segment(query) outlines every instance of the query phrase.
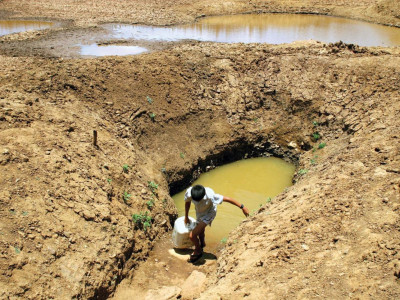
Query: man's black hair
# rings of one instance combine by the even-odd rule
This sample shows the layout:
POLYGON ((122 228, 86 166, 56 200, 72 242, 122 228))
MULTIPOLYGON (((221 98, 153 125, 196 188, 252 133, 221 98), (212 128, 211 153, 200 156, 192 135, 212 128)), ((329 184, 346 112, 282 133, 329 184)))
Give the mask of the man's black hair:
POLYGON ((192 199, 196 201, 200 201, 205 195, 205 188, 201 185, 196 185, 192 187, 191 191, 191 195, 192 199))

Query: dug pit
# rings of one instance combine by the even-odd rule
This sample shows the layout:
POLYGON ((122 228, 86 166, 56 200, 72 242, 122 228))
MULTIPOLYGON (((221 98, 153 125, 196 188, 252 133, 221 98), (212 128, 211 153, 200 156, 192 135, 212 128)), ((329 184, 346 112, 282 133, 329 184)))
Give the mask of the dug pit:
MULTIPOLYGON (((261 157, 243 160, 228 164, 217 168, 201 175, 192 185, 199 184, 211 188, 217 193, 231 197, 242 203, 253 213, 266 203, 269 203, 276 196, 292 184, 295 166, 281 159, 272 157, 266 158, 261 157)), ((229 232, 233 230, 244 218, 243 214, 240 209, 229 204, 224 203, 218 206, 217 213, 217 217, 213 222, 211 227, 207 227, 206 233, 207 249, 212 252, 216 249, 218 244, 226 242, 229 232)), ((174 201, 177 207, 179 216, 184 216, 185 208, 184 200, 185 190, 173 196, 174 201)), ((195 212, 192 205, 189 215, 195 218, 195 212)))

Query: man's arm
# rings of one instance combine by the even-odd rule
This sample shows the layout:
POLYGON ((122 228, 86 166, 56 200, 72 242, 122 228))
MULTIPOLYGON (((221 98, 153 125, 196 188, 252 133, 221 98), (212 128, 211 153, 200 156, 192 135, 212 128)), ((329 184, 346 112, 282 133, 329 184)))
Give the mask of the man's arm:
POLYGON ((224 202, 227 202, 238 207, 242 209, 242 211, 246 217, 249 215, 249 210, 242 204, 237 201, 237 200, 224 196, 223 199, 224 202))
POLYGON ((189 209, 190 211, 191 201, 187 201, 189 202, 185 202, 185 218, 184 223, 186 224, 190 223, 190 221, 188 217, 189 209))

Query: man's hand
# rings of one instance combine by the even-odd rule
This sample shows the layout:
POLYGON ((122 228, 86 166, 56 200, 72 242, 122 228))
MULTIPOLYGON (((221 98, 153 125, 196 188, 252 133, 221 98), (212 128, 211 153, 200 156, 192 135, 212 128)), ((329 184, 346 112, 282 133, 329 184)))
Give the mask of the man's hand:
POLYGON ((246 217, 249 216, 249 211, 245 206, 244 208, 243 206, 242 211, 246 217))
POLYGON ((185 217, 184 221, 185 225, 189 225, 190 223, 190 219, 187 217, 185 217))

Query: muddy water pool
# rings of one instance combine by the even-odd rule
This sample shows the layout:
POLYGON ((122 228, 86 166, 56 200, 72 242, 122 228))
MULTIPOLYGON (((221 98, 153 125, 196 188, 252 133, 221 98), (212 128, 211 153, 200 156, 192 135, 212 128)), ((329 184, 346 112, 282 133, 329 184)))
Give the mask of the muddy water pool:
POLYGON ((41 30, 49 28, 55 26, 54 22, 43 21, 23 20, 0 20, 0 36, 32 30, 41 30))
POLYGON ((244 15, 218 16, 202 18, 192 24, 167 27, 159 27, 138 25, 107 24, 103 27, 109 30, 114 38, 121 39, 130 39, 150 41, 178 41, 188 39, 202 41, 208 41, 230 43, 264 43, 279 44, 302 40, 316 40, 328 43, 341 41, 365 46, 400 46, 400 28, 385 26, 343 18, 315 15, 291 14, 248 14, 244 15))
MULTIPOLYGON (((271 157, 269 158, 255 158, 243 160, 222 166, 201 175, 199 179, 194 182, 193 185, 198 184, 212 188, 215 192, 235 199, 244 204, 249 208, 250 212, 255 210, 280 193, 287 187, 292 185, 292 180, 295 169, 293 165, 278 158, 271 157)), ((211 227, 207 227, 206 232, 206 239, 207 247, 214 248, 245 218, 241 210, 237 207, 228 203, 223 203, 217 207, 217 216, 213 222, 211 227)), ((184 196, 185 190, 172 197, 178 209, 179 216, 184 216, 184 196)), ((194 204, 191 207, 189 215, 195 218, 194 204)))

